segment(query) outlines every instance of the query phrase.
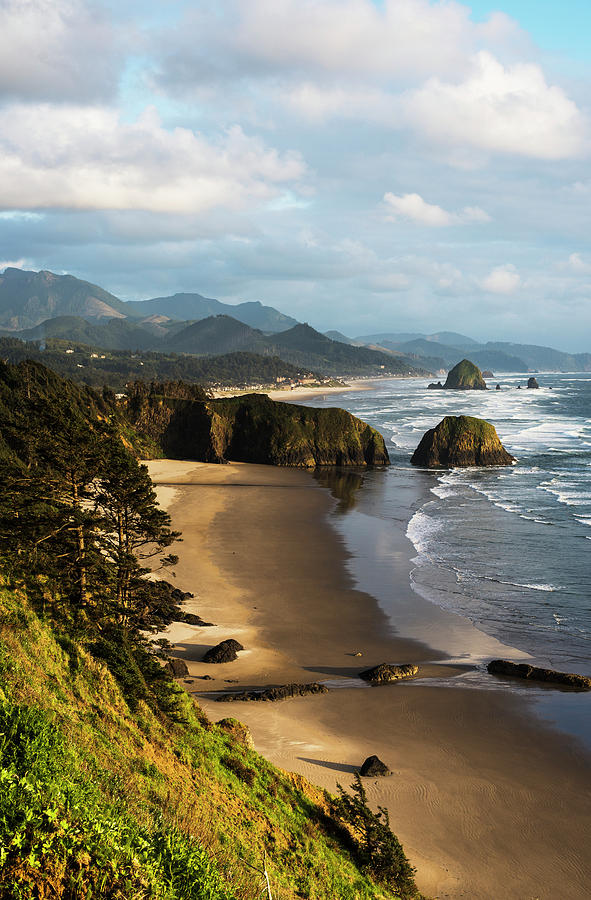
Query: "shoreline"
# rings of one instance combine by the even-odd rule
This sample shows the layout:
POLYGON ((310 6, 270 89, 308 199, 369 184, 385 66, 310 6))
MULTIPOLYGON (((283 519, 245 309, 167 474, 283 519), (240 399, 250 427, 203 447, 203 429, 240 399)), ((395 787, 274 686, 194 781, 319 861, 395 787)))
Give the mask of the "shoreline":
MULTIPOLYGON (((467 671, 424 642, 394 631, 389 617, 373 596, 360 589, 347 565, 349 557, 344 541, 327 519, 337 503, 309 472, 239 464, 220 467, 160 460, 149 465, 155 481, 165 485, 174 527, 183 530, 176 584, 199 595, 185 607, 218 624, 212 629, 175 624, 166 634, 189 665, 193 684, 186 684, 212 719, 235 716, 250 726, 258 750, 271 761, 333 791, 338 780, 346 784, 365 757, 376 752, 395 773, 386 780, 366 782, 370 801, 390 807, 393 826, 417 870, 418 887, 431 896, 488 900, 499 895, 517 900, 585 898, 584 845, 585 790, 589 782, 589 760, 575 743, 530 715, 527 700, 512 694, 461 687, 455 676, 467 671), (270 704, 214 702, 203 689, 231 690, 324 679, 343 686, 326 694, 270 704), (423 678, 379 688, 367 687, 354 676, 359 669, 382 662, 418 662, 423 678), (233 636, 248 649, 233 663, 210 667, 199 662, 206 648, 233 636), (196 678, 205 673, 216 677, 208 683, 196 678), (362 660, 352 657, 363 643, 362 660)), ((403 590, 404 555, 401 548, 399 589, 403 590)))

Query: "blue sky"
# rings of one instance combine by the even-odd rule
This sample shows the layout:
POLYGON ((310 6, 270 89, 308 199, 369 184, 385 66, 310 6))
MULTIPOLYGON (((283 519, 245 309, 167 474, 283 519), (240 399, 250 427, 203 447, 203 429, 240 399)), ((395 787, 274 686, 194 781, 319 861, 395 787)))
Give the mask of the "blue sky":
POLYGON ((591 25, 591 6, 575 0, 557 4, 548 0, 475 0, 470 4, 424 0, 224 0, 216 3, 58 0, 1 0, 0 114, 0 264, 72 273, 97 283, 128 300, 192 290, 231 302, 259 299, 321 329, 336 328, 353 336, 369 332, 459 330, 481 339, 531 341, 576 350, 591 350, 591 250, 588 237, 591 192, 590 61, 586 41, 591 25))

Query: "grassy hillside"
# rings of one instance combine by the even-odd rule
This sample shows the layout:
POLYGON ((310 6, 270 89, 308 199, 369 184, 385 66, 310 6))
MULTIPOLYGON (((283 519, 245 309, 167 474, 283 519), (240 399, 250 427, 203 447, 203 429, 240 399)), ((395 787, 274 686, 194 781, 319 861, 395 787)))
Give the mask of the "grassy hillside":
MULTIPOLYGON (((167 647, 152 637, 182 614, 182 598, 169 583, 145 578, 150 568, 173 567, 177 559, 170 551, 179 535, 171 530, 169 516, 158 507, 147 471, 137 463, 138 439, 108 393, 102 395, 64 381, 37 364, 27 363, 14 367, 0 364, 0 851, 0 896, 5 900, 91 900, 251 900, 262 895, 261 867, 265 862, 276 900, 295 899, 416 897, 411 869, 387 822, 367 808, 361 785, 339 799, 330 798, 301 779, 278 771, 249 748, 244 729, 233 720, 212 724, 162 666, 167 647)), ((186 399, 199 396, 197 387, 176 386, 186 399)))
POLYGON ((22 591, 3 586, 0 593, 0 894, 6 900, 28 900, 39 897, 201 900, 250 900, 261 896, 262 879, 259 873, 265 859, 275 898, 386 898, 415 895, 410 880, 402 895, 386 885, 378 885, 361 866, 359 849, 339 818, 336 803, 300 778, 279 771, 241 742, 239 727, 213 725, 180 688, 177 693, 177 721, 155 712, 141 700, 133 711, 107 666, 92 656, 83 644, 56 630, 48 616, 38 616, 22 591))

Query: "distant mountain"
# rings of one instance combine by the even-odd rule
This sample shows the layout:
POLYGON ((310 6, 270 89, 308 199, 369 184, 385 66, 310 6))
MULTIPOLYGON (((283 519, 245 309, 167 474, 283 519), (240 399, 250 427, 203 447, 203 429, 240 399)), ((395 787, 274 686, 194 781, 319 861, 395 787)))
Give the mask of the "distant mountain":
POLYGON ((158 325, 163 325, 166 320, 192 321, 205 319, 213 315, 228 315, 254 328, 271 333, 287 330, 297 324, 297 320, 257 301, 244 302, 235 305, 204 297, 197 293, 183 293, 136 302, 125 302, 99 287, 70 275, 57 275, 48 271, 34 272, 8 267, 0 277, 0 328, 11 332, 30 328, 50 319, 66 316, 78 316, 91 321, 119 318, 153 320, 158 325))
POLYGON ((178 293, 168 297, 161 297, 143 301, 135 301, 127 304, 127 315, 144 317, 156 314, 165 315, 173 319, 190 320, 201 320, 211 316, 226 315, 238 320, 254 328, 273 333, 289 329, 297 324, 297 320, 282 313, 270 306, 265 306, 258 301, 243 302, 235 305, 204 297, 197 293, 178 293))
POLYGON ((529 369, 557 371, 567 372, 572 371, 591 371, 591 353, 585 353, 571 354, 543 346, 503 342, 488 342, 481 346, 482 350, 509 353, 522 359, 529 369))
POLYGON ((355 342, 384 345, 384 342, 399 344, 419 340, 441 343, 457 347, 468 346, 473 346, 479 343, 472 338, 455 332, 439 332, 434 334, 414 333, 379 333, 362 336, 355 338, 355 342))
POLYGON ((356 345, 356 342, 342 333, 336 330, 331 330, 324 333, 325 336, 332 340, 350 345, 356 345))
POLYGON ((362 347, 348 345, 328 338, 306 324, 298 324, 288 331, 266 338, 267 345, 271 351, 292 364, 306 366, 328 374, 418 374, 424 372, 425 368, 402 357, 394 357, 389 354, 362 347))
POLYGON ((93 320, 108 319, 127 316, 126 304, 98 286, 69 275, 57 275, 47 271, 34 272, 8 267, 0 276, 0 328, 12 331, 33 327, 47 319, 63 316, 80 316, 93 320))
POLYGON ((216 315, 190 324, 173 336, 165 340, 161 346, 166 352, 188 353, 195 355, 213 355, 230 353, 240 350, 245 350, 251 352, 265 352, 266 348, 265 337, 262 332, 251 328, 247 325, 227 315, 216 315))
POLYGON ((110 350, 154 350, 161 342, 161 338, 153 333, 149 325, 144 325, 122 318, 109 320, 104 324, 96 324, 78 316, 61 316, 43 322, 33 328, 24 330, 14 334, 21 339, 27 341, 63 340, 97 347, 110 350))

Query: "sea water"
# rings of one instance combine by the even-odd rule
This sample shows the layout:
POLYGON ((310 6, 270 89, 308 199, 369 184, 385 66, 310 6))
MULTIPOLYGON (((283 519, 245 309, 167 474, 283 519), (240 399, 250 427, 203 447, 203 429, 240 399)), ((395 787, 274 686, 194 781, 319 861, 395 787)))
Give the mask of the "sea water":
MULTIPOLYGON (((416 549, 409 575, 413 589, 424 598, 470 620, 480 631, 529 654, 536 664, 591 675, 591 374, 547 374, 536 374, 540 389, 527 389, 524 374, 503 375, 491 382, 489 391, 444 391, 427 389, 427 379, 390 379, 375 383, 372 388, 314 399, 313 406, 342 406, 379 429, 386 441, 392 465, 386 472, 366 475, 367 490, 359 490, 359 509, 382 522, 390 515, 401 515, 396 499, 403 484, 421 483, 420 501, 407 511, 406 534, 416 549), (512 467, 462 468, 427 472, 410 465, 410 458, 425 431, 435 426, 444 416, 465 414, 482 418, 493 424, 503 444, 518 461, 512 467)), ((345 528, 348 542, 355 544, 355 533, 345 528)))

